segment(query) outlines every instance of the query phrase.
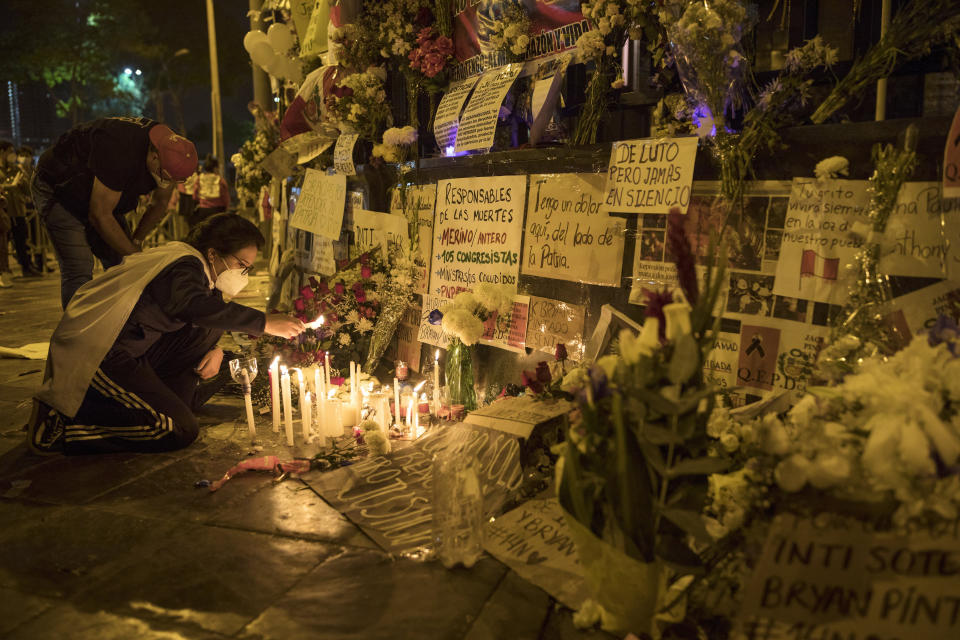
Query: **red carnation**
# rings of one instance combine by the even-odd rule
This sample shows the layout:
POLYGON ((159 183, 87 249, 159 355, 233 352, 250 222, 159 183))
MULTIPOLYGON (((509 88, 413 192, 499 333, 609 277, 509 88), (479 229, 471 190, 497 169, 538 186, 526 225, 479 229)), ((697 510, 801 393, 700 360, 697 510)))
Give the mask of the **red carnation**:
POLYGON ((342 281, 335 283, 334 290, 337 295, 343 295, 345 292, 345 287, 344 283, 342 281))
POLYGON ((296 299, 294 302, 294 307, 296 311, 303 312, 305 309, 305 305, 303 300, 301 299, 296 299))
POLYGON ((306 300, 310 300, 314 298, 314 292, 311 286, 307 285, 302 288, 300 292, 302 298, 306 300))
POLYGON ((362 266, 361 271, 361 277, 364 279, 369 279, 372 275, 372 269, 368 266, 362 266))

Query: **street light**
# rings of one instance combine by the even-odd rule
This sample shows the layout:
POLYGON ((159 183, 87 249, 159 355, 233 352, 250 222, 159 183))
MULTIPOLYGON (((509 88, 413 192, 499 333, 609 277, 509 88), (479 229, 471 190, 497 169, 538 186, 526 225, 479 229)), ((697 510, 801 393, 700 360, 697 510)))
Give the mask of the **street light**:
POLYGON ((124 73, 129 76, 130 74, 131 76, 133 72, 131 68, 128 67, 124 69, 124 73))

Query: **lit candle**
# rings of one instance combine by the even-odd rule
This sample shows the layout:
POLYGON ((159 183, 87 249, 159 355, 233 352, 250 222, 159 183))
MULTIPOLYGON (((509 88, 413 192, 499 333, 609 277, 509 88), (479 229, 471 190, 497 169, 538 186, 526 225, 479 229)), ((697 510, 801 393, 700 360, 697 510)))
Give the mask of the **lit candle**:
POLYGON ((394 381, 394 424, 399 426, 401 422, 401 412, 400 393, 399 380, 395 376, 394 381))
POLYGON ((435 361, 433 375, 434 373, 433 380, 433 408, 434 415, 439 416, 439 392, 440 388, 439 381, 439 348, 435 352, 435 361))
POLYGON ((281 378, 281 384, 283 400, 284 420, 285 432, 288 446, 293 446, 292 402, 290 376, 286 366, 280 366, 281 378))
POLYGON ((357 405, 352 402, 343 403, 342 401, 340 405, 341 421, 341 433, 343 427, 352 427, 358 425, 358 414, 357 405))
POLYGON ((298 377, 298 388, 299 392, 298 401, 298 411, 301 416, 303 415, 304 407, 304 397, 306 389, 305 380, 302 369, 298 368, 292 369, 290 371, 296 370, 298 377))
POLYGON ((330 396, 325 403, 326 418, 323 431, 325 437, 331 437, 335 438, 343 435, 343 431, 342 404, 340 400, 330 396))
POLYGON ((273 432, 279 433, 280 417, 280 402, 278 364, 279 360, 279 355, 272 362, 269 368, 271 388, 272 420, 273 432))
POLYGON ((324 356, 325 381, 326 387, 329 387, 331 383, 330 376, 330 362, 329 353, 327 352, 324 356))
POLYGON ((301 404, 301 410, 302 432, 305 444, 310 440, 312 427, 312 416, 311 395, 310 391, 306 391, 304 400, 301 404))
POLYGON ((249 434, 251 438, 255 438, 256 434, 256 428, 254 420, 254 416, 251 395, 251 385, 248 371, 245 369, 241 369, 242 383, 246 412, 248 423, 249 434))
POLYGON ((350 362, 350 401, 352 405, 357 405, 359 401, 357 385, 357 380, 356 363, 353 361, 350 362))
POLYGON ((410 394, 408 397, 408 401, 406 415, 406 423, 407 427, 412 427, 414 399, 414 395, 410 394))

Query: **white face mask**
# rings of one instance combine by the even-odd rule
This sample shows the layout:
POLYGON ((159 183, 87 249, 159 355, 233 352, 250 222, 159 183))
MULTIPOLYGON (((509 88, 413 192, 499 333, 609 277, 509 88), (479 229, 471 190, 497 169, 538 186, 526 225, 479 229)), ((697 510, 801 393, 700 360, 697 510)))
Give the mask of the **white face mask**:
POLYGON ((248 276, 242 273, 243 268, 229 268, 221 256, 221 260, 227 268, 218 275, 214 286, 218 289, 227 297, 233 298, 248 285, 248 276))

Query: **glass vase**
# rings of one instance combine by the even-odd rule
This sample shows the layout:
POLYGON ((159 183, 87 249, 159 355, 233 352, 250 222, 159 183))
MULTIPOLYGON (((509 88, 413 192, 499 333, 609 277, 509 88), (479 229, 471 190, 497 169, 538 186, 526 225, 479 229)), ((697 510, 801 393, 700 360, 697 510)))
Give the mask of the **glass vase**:
POLYGON ((472 349, 457 338, 452 338, 448 347, 445 370, 446 384, 448 388, 448 395, 451 405, 462 405, 467 412, 477 409, 477 397, 474 382, 472 355, 472 349))

